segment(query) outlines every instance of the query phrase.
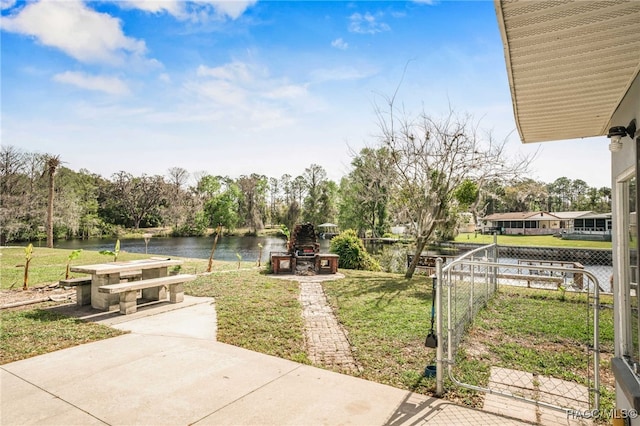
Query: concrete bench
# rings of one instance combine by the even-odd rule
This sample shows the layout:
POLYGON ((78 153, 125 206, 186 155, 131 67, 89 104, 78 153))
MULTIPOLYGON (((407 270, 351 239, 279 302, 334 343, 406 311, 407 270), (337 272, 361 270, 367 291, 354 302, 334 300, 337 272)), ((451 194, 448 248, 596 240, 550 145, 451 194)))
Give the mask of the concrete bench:
POLYGON ((91 284, 92 280, 90 276, 88 277, 83 277, 64 279, 59 281, 60 285, 68 287, 76 287, 76 302, 77 306, 90 305, 91 303, 91 284))
MULTIPOLYGON (((65 279, 59 281, 60 285, 68 287, 76 287, 76 302, 77 306, 91 305, 91 286, 92 278, 88 276, 86 277, 81 277, 65 279)), ((137 271, 130 271, 121 273, 120 276, 121 280, 132 281, 141 279, 142 270, 137 271)))
POLYGON ((129 281, 140 280, 142 276, 142 272, 141 270, 137 270, 135 271, 131 271, 121 272, 120 275, 120 279, 129 281))
POLYGON ((179 274, 164 277, 147 279, 135 281, 104 285, 99 287, 98 291, 102 293, 113 294, 119 294, 120 313, 125 314, 130 314, 136 312, 137 308, 137 291, 152 288, 169 287, 169 301, 172 303, 178 303, 184 301, 184 283, 195 280, 198 276, 189 274, 179 274))

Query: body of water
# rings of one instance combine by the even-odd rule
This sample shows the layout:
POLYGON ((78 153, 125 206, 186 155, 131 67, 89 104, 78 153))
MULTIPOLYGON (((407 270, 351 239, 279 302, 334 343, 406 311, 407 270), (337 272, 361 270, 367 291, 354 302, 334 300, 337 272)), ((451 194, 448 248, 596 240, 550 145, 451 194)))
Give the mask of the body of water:
MULTIPOLYGON (((275 237, 225 236, 218 239, 214 259, 228 261, 238 261, 236 253, 240 254, 243 261, 256 261, 260 252, 258 244, 262 244, 262 254, 261 258, 263 262, 268 261, 270 252, 281 252, 286 251, 286 241, 282 238, 275 237)), ((209 259, 215 237, 156 237, 150 239, 146 248, 149 254, 166 256, 209 259)), ((113 250, 117 239, 92 239, 90 240, 72 240, 58 241, 54 244, 54 248, 69 249, 75 250, 80 249, 94 251, 113 250)), ((138 253, 145 253, 145 239, 120 239, 120 251, 138 253)), ((329 240, 319 240, 321 253, 328 252, 329 240)))
MULTIPOLYGON (((260 251, 258 244, 263 245, 261 260, 265 264, 268 260, 271 252, 286 252, 286 243, 283 238, 268 236, 259 237, 243 236, 225 236, 219 238, 214 259, 234 262, 238 260, 236 253, 241 255, 243 261, 256 261, 260 251)), ((208 259, 213 245, 214 237, 156 237, 149 240, 147 250, 149 254, 171 257, 179 257, 208 259)), ((55 248, 70 249, 79 249, 95 251, 108 250, 114 250, 116 239, 93 239, 91 240, 79 240, 59 241, 54 244, 55 248)), ((612 265, 593 265, 585 264, 585 269, 595 275, 606 290, 610 291, 609 278, 612 273, 612 265)), ((126 252, 145 253, 145 239, 121 239, 121 250, 126 252)), ((330 241, 319 239, 321 253, 328 253, 330 241)), ((379 253, 384 245, 378 244, 369 244, 367 248, 370 252, 379 253)), ((517 258, 509 257, 502 257, 498 260, 502 263, 517 263, 517 258)), ((460 252, 454 255, 449 252, 445 257, 457 257, 463 253, 460 252)), ((443 254, 434 250, 428 254, 437 256, 443 254)), ((398 246, 390 245, 393 249, 406 250, 398 246)))

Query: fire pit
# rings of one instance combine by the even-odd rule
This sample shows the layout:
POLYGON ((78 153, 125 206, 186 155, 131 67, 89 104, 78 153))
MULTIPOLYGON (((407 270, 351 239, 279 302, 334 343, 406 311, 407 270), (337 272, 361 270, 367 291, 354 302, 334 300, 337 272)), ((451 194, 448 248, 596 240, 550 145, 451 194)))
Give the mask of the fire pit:
POLYGON ((320 246, 317 242, 316 234, 313 226, 311 223, 309 223, 296 225, 290 237, 289 246, 288 250, 290 254, 300 258, 303 257, 313 257, 320 252, 320 246))
POLYGON ((334 254, 321 254, 314 227, 311 223, 296 225, 291 233, 287 253, 271 253, 272 267, 274 274, 287 273, 299 275, 314 275, 318 273, 325 273, 334 274, 337 272, 338 256, 334 254))

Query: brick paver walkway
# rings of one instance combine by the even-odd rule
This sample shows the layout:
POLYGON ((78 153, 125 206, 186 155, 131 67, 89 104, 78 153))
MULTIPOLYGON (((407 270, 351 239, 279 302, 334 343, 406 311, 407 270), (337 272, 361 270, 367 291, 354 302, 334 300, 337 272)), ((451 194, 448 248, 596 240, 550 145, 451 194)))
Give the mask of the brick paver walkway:
POLYGON ((299 299, 302 306, 305 323, 305 339, 309 358, 314 365, 330 368, 343 373, 351 373, 359 370, 351 351, 351 347, 344 329, 338 322, 334 313, 326 298, 321 282, 343 278, 343 274, 334 274, 332 275, 274 275, 275 278, 298 281, 300 288, 300 294, 299 299))
POLYGON ((351 347, 344 330, 338 322, 327 300, 320 281, 308 279, 300 276, 300 299, 303 310, 303 316, 305 320, 305 335, 309 358, 315 364, 328 367, 333 367, 340 371, 347 372, 357 371, 357 365, 352 355, 351 347))

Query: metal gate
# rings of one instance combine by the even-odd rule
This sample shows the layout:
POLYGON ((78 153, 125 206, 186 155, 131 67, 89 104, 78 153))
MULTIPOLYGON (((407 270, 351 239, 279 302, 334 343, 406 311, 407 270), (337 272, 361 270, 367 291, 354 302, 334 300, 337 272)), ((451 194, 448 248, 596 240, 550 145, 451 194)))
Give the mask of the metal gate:
POLYGON ((471 251, 444 266, 440 258, 436 265, 436 325, 438 341, 437 352, 437 393, 442 396, 445 386, 457 386, 485 393, 485 405, 489 395, 518 400, 565 412, 589 413, 600 408, 600 391, 599 368, 600 358, 599 337, 600 285, 594 271, 577 262, 551 260, 554 256, 553 250, 536 258, 527 252, 527 260, 503 256, 504 248, 493 244, 471 251), (468 374, 469 366, 480 366, 478 374, 468 374))

